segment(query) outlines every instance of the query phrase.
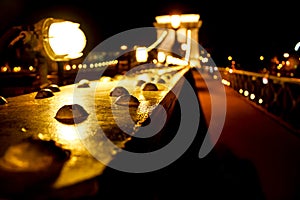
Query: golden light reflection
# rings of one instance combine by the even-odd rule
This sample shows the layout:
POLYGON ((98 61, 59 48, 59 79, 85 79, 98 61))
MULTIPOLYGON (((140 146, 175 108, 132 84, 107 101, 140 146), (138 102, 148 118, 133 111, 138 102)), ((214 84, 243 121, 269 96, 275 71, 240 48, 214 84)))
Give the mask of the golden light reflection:
POLYGON ((77 133, 76 127, 73 125, 62 125, 58 127, 59 131, 58 130, 58 134, 57 136, 59 140, 66 141, 71 141, 80 139, 77 133))
POLYGON ((64 67, 66 71, 67 71, 71 70, 71 66, 69 65, 65 65, 65 67, 64 67))

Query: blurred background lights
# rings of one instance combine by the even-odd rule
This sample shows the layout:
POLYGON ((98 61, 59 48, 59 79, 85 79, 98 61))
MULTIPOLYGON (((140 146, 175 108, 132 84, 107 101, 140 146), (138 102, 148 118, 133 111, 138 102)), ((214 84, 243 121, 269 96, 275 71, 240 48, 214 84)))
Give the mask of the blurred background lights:
POLYGON ((300 46, 300 42, 298 42, 295 46, 294 50, 295 48, 295 51, 298 51, 300 46))
POLYGON ((137 47, 136 50, 136 58, 137 62, 146 62, 148 59, 148 54, 147 47, 137 47))
POLYGON ((171 26, 175 29, 179 28, 180 26, 181 20, 180 19, 180 15, 171 15, 171 26))

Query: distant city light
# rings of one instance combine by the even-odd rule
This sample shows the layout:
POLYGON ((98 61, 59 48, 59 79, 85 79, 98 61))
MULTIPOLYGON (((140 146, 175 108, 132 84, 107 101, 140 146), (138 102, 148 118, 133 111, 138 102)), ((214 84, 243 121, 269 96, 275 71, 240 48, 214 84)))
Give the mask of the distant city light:
POLYGON ((166 57, 165 53, 163 52, 158 52, 158 53, 157 57, 159 62, 162 63, 165 61, 166 57))
POLYGON ((127 45, 123 45, 119 48, 122 50, 127 50, 128 48, 128 46, 127 45))
POLYGON ((268 78, 264 77, 262 79, 263 84, 268 84, 268 78))
POLYGON ((255 98, 255 94, 251 94, 250 97, 251 100, 254 100, 255 98))
MULTIPOLYGON (((180 22, 183 23, 194 22, 198 22, 200 18, 200 15, 198 14, 181 14, 183 15, 179 15, 180 19, 180 22)), ((161 24, 166 24, 171 23, 172 19, 171 15, 161 15, 163 16, 158 16, 156 17, 156 21, 161 24)), ((178 16, 177 14, 176 16, 178 16)))
POLYGON ((295 49, 294 47, 295 51, 299 51, 298 50, 300 46, 300 42, 299 42, 295 45, 295 49))
POLYGON ((136 50, 136 58, 137 62, 146 62, 148 58, 148 54, 147 47, 137 47, 136 50))
POLYGON ((179 28, 181 23, 180 16, 181 15, 172 15, 171 18, 171 26, 175 29, 179 28))

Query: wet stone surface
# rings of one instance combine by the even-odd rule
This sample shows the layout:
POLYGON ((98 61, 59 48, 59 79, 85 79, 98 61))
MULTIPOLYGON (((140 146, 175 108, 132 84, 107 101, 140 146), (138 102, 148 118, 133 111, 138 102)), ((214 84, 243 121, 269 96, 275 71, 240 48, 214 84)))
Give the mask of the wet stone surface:
MULTIPOLYGON (((167 84, 157 84, 158 91, 142 91, 140 86, 136 86, 136 81, 146 76, 152 77, 157 71, 148 71, 129 75, 122 79, 109 78, 109 82, 104 77, 99 80, 89 82, 89 87, 83 88, 77 87, 76 84, 60 87, 60 92, 56 93, 50 98, 36 98, 36 92, 7 99, 9 103, 0 107, 0 135, 1 139, 0 152, 0 156, 3 160, 7 151, 15 144, 29 138, 36 138, 42 141, 53 141, 62 148, 70 152, 70 157, 63 164, 59 170, 58 175, 49 186, 50 190, 54 190, 74 185, 94 178, 102 174, 108 163, 121 151, 125 144, 134 134, 140 127, 149 123, 148 118, 152 111, 162 100, 169 91, 182 75, 182 67, 173 69, 167 68, 165 73, 170 74, 171 72, 173 78, 167 84), (55 118, 59 109, 66 105, 73 105, 78 104, 88 113, 88 117, 78 123, 72 124, 68 124, 62 123, 55 118), (127 89, 131 95, 137 98, 139 102, 138 106, 131 107, 118 105, 114 103, 117 97, 109 95, 112 89, 121 85, 127 89), (108 138, 113 143, 107 143, 108 138), (179 74, 175 77, 173 74, 179 74)), ((31 174, 33 178, 40 176, 38 173, 31 174)), ((10 192, 14 190, 14 185, 9 185, 10 192)))

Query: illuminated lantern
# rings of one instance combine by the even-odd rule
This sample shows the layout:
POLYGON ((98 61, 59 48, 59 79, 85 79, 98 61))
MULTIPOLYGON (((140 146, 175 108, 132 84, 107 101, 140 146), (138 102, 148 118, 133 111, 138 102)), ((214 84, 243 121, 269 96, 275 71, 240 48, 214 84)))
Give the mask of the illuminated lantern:
POLYGON ((171 15, 170 21, 171 19, 171 25, 173 29, 178 29, 180 27, 181 21, 180 15, 171 15))
POLYGON ((146 47, 137 47, 136 50, 136 58, 137 62, 146 62, 148 59, 148 52, 146 47))
POLYGON ((160 51, 160 53, 159 51, 157 57, 159 62, 162 63, 165 61, 166 57, 165 53, 160 51))
POLYGON ((86 38, 84 32, 79 28, 81 24, 59 19, 48 18, 39 22, 38 25, 40 24, 43 37, 43 46, 46 53, 52 61, 66 61, 78 58, 84 54, 82 52, 86 45, 86 38))

